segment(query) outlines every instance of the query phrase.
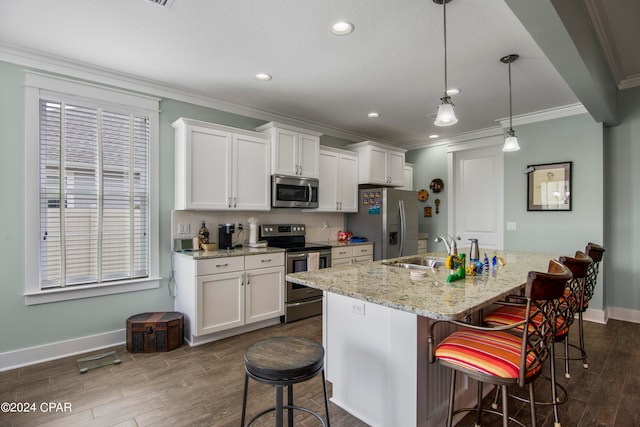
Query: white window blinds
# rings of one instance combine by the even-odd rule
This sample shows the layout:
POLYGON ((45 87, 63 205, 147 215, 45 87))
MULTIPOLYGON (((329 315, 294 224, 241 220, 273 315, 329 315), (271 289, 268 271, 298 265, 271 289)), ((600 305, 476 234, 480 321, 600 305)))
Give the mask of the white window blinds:
POLYGON ((149 193, 149 155, 150 137, 149 118, 139 114, 87 104, 40 98, 39 106, 40 265, 40 289, 79 285, 96 284, 114 281, 149 277, 150 252, 149 225, 150 218, 149 193))

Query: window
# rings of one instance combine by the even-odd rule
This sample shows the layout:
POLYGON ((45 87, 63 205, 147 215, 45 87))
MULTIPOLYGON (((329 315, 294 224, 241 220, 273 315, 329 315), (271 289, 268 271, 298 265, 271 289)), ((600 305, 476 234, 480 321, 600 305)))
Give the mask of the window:
POLYGON ((38 197, 27 197, 27 213, 36 211, 37 218, 27 218, 27 224, 38 231, 28 231, 27 247, 34 253, 27 255, 27 304, 40 303, 158 287, 157 248, 157 187, 150 178, 155 168, 157 129, 157 100, 99 87, 27 72, 27 111, 25 116, 27 141, 27 195, 32 184, 38 197))

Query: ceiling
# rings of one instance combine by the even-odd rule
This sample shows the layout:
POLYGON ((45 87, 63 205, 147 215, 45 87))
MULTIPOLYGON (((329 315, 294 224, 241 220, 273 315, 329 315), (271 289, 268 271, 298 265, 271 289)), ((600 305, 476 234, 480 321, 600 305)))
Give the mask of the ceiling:
MULTIPOLYGON (((49 61, 62 61, 74 67, 90 67, 145 81, 151 85, 169 87, 176 93, 188 94, 247 109, 253 117, 297 124, 356 141, 368 139, 408 147, 427 143, 431 134, 440 135, 435 141, 474 131, 501 126, 498 120, 509 117, 508 67, 498 60, 509 53, 521 55, 512 65, 513 116, 584 102, 565 67, 552 64, 552 44, 537 40, 544 35, 542 21, 523 9, 534 3, 527 0, 454 0, 447 4, 448 84, 463 91, 452 97, 459 121, 455 126, 437 128, 432 121, 444 87, 443 7, 430 0, 273 0, 170 0, 165 7, 146 0, 87 1, 83 0, 0 0, 0 52, 27 52, 49 61), (328 29, 338 19, 354 23, 355 31, 347 36, 334 36, 328 29), (272 74, 272 81, 262 82, 253 78, 258 71, 272 74), (366 116, 373 110, 381 115, 374 120, 366 116)), ((605 56, 618 89, 640 84, 640 34, 635 21, 640 14, 640 3, 635 0, 578 0, 596 27, 595 33, 605 45, 597 50, 605 56)))

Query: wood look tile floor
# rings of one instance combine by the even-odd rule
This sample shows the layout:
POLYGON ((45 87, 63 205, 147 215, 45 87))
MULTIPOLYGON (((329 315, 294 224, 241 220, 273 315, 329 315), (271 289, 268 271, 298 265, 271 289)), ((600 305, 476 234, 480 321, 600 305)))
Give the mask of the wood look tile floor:
MULTIPOLYGON (((283 324, 192 348, 186 346, 167 353, 131 354, 122 346, 0 373, 0 402, 36 403, 38 411, 29 413, 0 413, 0 426, 239 426, 244 378, 243 352, 254 342, 271 336, 298 335, 321 341, 321 318, 317 317, 288 324, 283 324), (122 364, 99 368, 80 375, 76 362, 78 358, 100 353, 115 349, 122 360, 122 364), (42 402, 71 403, 71 411, 62 412, 39 410, 42 402)), ((562 427, 581 426, 640 426, 640 372, 636 369, 640 356, 640 324, 610 321, 606 326, 587 322, 586 332, 589 354, 589 370, 582 369, 580 362, 572 362, 572 378, 559 380, 569 389, 569 402, 561 407, 562 427)), ((296 403, 323 413, 321 377, 294 386, 296 403)), ((249 417, 272 405, 275 399, 273 387, 250 381, 248 412, 249 417)), ((335 427, 358 427, 367 425, 330 402, 331 425, 335 427)), ((299 427, 312 427, 320 425, 314 417, 297 412, 294 424, 299 427)), ((528 405, 511 402, 512 414, 528 423, 528 405)), ((538 407, 539 426, 553 426, 550 408, 538 407)), ((270 426, 275 422, 271 414, 257 421, 254 426, 270 426)), ((483 426, 501 426, 500 420, 493 416, 483 419, 483 426)), ((537 387, 539 396, 544 397, 548 385, 543 382, 537 387)), ((458 426, 473 425, 473 418, 468 415, 458 426)))

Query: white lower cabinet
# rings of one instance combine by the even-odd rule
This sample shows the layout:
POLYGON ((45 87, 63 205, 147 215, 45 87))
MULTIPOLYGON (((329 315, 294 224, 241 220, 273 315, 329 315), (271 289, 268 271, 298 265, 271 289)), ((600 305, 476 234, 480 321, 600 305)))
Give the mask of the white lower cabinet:
POLYGON ((176 287, 174 305, 175 310, 183 313, 185 317, 185 338, 190 345, 196 345, 277 323, 284 314, 284 253, 276 253, 195 260, 187 256, 174 255, 174 263, 176 287))
POLYGON ((369 262, 373 261, 373 244, 362 244, 364 245, 341 246, 332 248, 332 255, 331 266, 335 268, 335 266, 369 262))

